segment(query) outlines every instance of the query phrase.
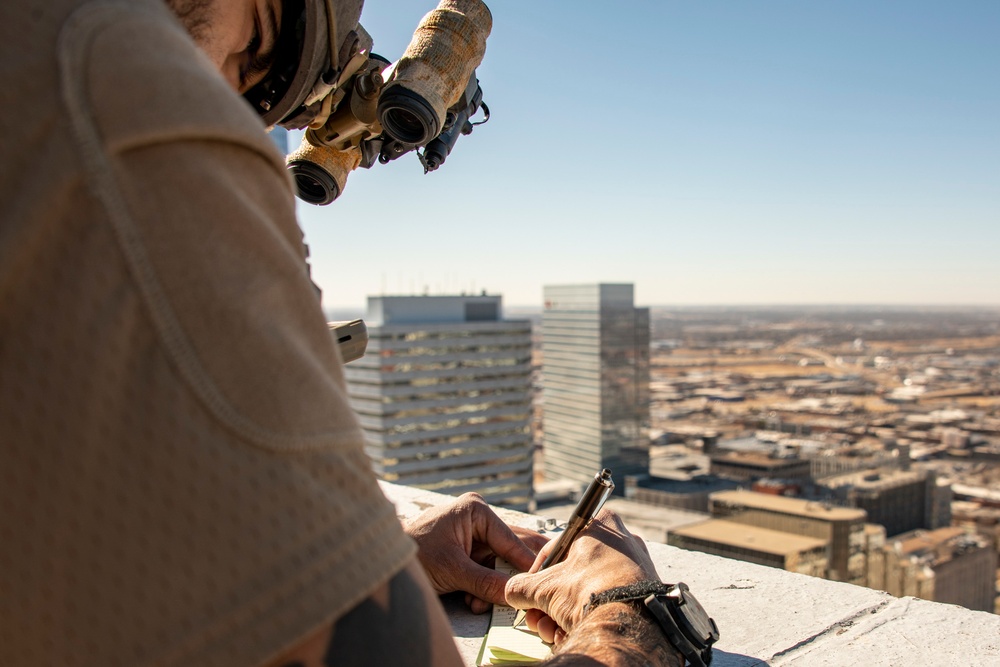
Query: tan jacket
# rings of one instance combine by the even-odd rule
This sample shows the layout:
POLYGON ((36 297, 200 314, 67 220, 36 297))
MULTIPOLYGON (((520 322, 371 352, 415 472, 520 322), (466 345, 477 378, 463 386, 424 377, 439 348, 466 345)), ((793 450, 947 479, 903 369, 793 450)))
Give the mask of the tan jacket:
POLYGON ((307 274, 289 179, 258 118, 227 87, 159 0, 49 0, 42 2, 5 2, 0 9, 0 435, 0 654, 5 665, 251 665, 272 656, 313 628, 353 607, 411 558, 414 550, 370 472, 358 423, 348 407, 340 363, 307 274))

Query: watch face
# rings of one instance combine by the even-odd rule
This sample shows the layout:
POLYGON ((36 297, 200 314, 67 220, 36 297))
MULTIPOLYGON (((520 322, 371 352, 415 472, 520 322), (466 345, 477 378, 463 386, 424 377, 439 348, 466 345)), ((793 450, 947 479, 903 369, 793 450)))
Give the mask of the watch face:
POLYGON ((681 603, 678 608, 681 622, 686 625, 690 635, 698 639, 706 646, 718 640, 719 636, 718 630, 714 622, 708 615, 694 596, 685 587, 680 592, 681 603))

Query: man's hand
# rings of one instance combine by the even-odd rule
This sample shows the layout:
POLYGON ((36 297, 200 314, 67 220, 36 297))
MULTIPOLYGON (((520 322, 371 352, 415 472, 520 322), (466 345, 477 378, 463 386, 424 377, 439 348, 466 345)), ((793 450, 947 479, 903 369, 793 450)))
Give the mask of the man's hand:
POLYGON ((591 594, 635 582, 659 578, 644 542, 630 533, 618 516, 605 508, 575 541, 566 556, 561 562, 539 571, 541 564, 555 542, 541 550, 527 574, 517 575, 508 582, 506 591, 507 605, 529 610, 527 620, 529 628, 537 631, 547 641, 560 640, 580 621, 591 594))
POLYGON ((496 556, 502 557, 520 570, 527 570, 535 560, 535 554, 547 541, 545 537, 526 529, 508 527, 493 511, 479 494, 467 493, 448 505, 431 508, 405 525, 404 530, 419 544, 418 558, 438 595, 456 591, 465 591, 467 603, 474 613, 483 613, 489 609, 491 603, 506 604, 505 587, 508 577, 492 568, 496 556))

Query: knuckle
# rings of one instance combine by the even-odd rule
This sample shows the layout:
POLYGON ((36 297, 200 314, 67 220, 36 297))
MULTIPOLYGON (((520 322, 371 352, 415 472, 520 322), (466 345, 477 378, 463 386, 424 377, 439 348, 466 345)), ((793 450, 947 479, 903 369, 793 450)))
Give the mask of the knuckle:
POLYGON ((459 504, 469 507, 474 507, 480 505, 485 505, 485 499, 480 494, 473 492, 466 492, 461 495, 458 500, 459 504))
POLYGON ((478 493, 474 492, 468 492, 462 495, 467 501, 473 504, 480 505, 485 505, 487 504, 483 496, 478 493))
POLYGON ((530 588, 526 577, 522 575, 515 575, 506 582, 504 588, 505 597, 508 603, 517 602, 524 604, 529 601, 529 594, 530 588))

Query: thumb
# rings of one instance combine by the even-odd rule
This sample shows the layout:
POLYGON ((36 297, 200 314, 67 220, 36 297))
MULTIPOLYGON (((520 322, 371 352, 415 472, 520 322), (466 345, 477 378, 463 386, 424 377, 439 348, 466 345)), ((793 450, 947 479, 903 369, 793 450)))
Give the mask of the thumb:
POLYGON ((568 631, 577 623, 582 615, 582 607, 574 608, 574 597, 571 592, 577 588, 571 578, 567 580, 563 564, 558 564, 535 573, 524 573, 512 576, 507 583, 505 591, 508 606, 518 609, 537 609, 553 620, 557 626, 568 631))
POLYGON ((547 612, 550 595, 547 592, 546 584, 550 578, 550 570, 545 570, 535 573, 521 573, 512 576, 507 580, 505 590, 506 604, 517 609, 539 609, 547 612))

